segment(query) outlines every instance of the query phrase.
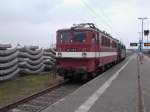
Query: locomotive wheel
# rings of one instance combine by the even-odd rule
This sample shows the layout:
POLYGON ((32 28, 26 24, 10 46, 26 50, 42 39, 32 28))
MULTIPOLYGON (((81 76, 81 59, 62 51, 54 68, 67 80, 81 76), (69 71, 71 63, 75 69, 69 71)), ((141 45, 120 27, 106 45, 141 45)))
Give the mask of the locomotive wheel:
POLYGON ((84 82, 88 81, 88 78, 87 74, 84 74, 81 79, 82 79, 83 83, 84 82))
POLYGON ((108 65, 104 65, 105 71, 108 69, 108 65))
POLYGON ((102 72, 106 71, 105 70, 105 66, 102 66, 102 72))
POLYGON ((68 77, 64 76, 64 80, 70 79, 68 77))

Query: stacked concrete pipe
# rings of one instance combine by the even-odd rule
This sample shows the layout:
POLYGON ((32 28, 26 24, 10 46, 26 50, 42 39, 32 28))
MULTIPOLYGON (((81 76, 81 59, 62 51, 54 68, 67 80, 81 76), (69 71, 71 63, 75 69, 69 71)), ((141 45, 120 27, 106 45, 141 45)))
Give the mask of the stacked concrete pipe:
POLYGON ((13 78, 18 75, 19 70, 18 66, 17 62, 18 64, 18 58, 17 60, 18 53, 19 53, 17 48, 11 48, 13 47, 9 44, 0 44, 0 81, 8 80, 13 78))
POLYGON ((51 48, 47 49, 44 49, 44 53, 43 57, 45 66, 45 70, 48 71, 48 70, 52 70, 55 66, 56 58, 55 60, 56 53, 55 55, 55 50, 51 48))
POLYGON ((19 48, 19 53, 18 57, 19 61, 20 74, 36 74, 42 72, 44 70, 45 66, 43 62, 43 49, 39 49, 39 47, 37 46, 24 46, 26 47, 19 48))

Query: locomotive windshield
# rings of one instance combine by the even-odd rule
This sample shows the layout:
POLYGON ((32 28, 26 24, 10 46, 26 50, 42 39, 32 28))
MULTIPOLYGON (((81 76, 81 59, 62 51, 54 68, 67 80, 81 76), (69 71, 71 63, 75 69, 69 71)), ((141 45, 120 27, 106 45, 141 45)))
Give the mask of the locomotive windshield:
POLYGON ((61 31, 60 33, 60 37, 61 43, 71 43, 69 42, 81 43, 85 42, 86 36, 86 32, 72 32, 72 33, 68 31, 61 31))
POLYGON ((83 43, 84 42, 86 37, 86 33, 84 32, 75 32, 74 35, 73 40, 74 42, 78 42, 83 43))
POLYGON ((64 43, 68 43, 70 41, 71 37, 71 33, 69 32, 61 32, 60 34, 61 42, 64 43))

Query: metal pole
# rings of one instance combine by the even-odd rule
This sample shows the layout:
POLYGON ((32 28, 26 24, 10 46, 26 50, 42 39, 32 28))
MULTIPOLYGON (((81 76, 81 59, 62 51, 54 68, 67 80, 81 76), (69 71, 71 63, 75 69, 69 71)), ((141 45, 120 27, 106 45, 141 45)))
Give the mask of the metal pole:
POLYGON ((142 17, 142 39, 141 48, 142 46, 141 51, 143 54, 143 21, 144 19, 142 17))
POLYGON ((141 32, 137 32, 139 33, 139 40, 141 40, 141 32))
POLYGON ((146 18, 137 18, 141 20, 142 20, 142 38, 140 44, 140 52, 144 53, 143 52, 143 23, 144 19, 148 19, 146 18))
MULTIPOLYGON (((147 44, 148 42, 148 34, 147 36, 147 44)), ((148 51, 148 47, 147 45, 147 49, 148 51)))

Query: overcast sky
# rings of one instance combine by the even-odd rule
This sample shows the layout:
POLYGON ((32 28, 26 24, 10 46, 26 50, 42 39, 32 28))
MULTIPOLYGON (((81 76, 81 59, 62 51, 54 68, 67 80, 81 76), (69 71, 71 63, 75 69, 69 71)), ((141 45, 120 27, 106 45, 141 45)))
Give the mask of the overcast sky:
POLYGON ((150 0, 0 0, 0 43, 10 43, 14 45, 18 44, 25 45, 38 45, 42 47, 49 47, 51 43, 55 43, 55 34, 57 29, 65 28, 70 26, 75 23, 88 22, 92 22, 96 24, 100 29, 106 31, 116 38, 123 41, 128 48, 130 42, 137 42, 139 38, 139 33, 137 33, 141 31, 141 21, 136 18, 141 17, 148 17, 149 19, 144 21, 144 28, 149 30, 150 24, 150 0))

